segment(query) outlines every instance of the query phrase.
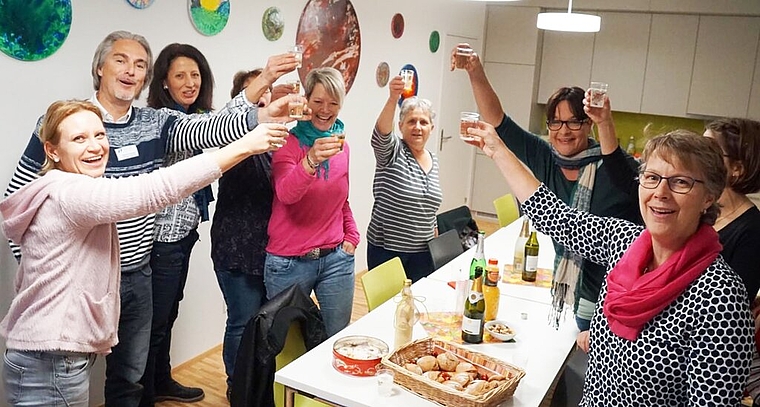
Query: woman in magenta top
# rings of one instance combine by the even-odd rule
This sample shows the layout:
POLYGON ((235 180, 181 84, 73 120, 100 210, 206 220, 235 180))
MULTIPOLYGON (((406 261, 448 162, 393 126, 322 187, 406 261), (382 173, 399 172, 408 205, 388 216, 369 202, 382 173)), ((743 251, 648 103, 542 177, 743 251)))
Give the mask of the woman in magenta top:
POLYGON ((345 96, 345 88, 342 75, 334 68, 316 68, 307 75, 304 86, 308 107, 313 115, 310 121, 300 121, 287 138, 288 143, 272 157, 272 176, 275 192, 268 230, 269 238, 264 274, 267 296, 271 298, 293 284, 299 284, 306 293, 315 292, 324 321, 327 333, 330 337, 350 323, 354 286, 354 253, 360 238, 348 200, 349 186, 348 172, 350 149, 347 143, 342 145, 336 134, 343 133, 343 124, 337 117, 345 96))

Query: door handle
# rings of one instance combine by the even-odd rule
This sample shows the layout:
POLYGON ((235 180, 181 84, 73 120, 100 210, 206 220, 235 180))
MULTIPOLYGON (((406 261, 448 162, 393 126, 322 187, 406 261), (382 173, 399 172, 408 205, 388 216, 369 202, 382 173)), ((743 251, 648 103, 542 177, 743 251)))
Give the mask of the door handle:
POLYGON ((444 136, 444 129, 441 129, 439 141, 439 152, 442 151, 443 144, 445 140, 448 140, 452 138, 452 136, 444 136))

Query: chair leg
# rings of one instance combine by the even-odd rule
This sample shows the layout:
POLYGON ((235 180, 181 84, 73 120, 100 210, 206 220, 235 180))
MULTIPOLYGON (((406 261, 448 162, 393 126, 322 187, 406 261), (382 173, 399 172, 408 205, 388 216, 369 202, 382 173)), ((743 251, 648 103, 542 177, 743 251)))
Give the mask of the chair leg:
POLYGON ((295 403, 295 399, 296 391, 291 388, 288 386, 283 386, 284 388, 284 406, 287 407, 294 407, 295 403))

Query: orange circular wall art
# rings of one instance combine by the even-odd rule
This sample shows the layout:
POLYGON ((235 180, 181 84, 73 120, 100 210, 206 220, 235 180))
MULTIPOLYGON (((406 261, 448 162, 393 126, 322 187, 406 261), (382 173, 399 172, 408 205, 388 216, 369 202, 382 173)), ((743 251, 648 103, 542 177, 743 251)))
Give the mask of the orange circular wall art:
POLYGON ((304 50, 302 67, 297 71, 302 82, 310 70, 318 67, 327 66, 335 68, 343 74, 347 94, 351 88, 357 73, 360 59, 361 47, 361 35, 357 15, 350 0, 309 0, 304 9, 299 22, 296 37, 296 44, 302 45, 304 50))

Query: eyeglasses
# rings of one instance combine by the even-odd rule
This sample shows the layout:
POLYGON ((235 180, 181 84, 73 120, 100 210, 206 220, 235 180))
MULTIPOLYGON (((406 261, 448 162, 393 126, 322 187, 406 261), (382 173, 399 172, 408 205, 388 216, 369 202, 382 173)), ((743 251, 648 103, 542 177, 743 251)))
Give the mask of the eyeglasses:
POLYGON ((664 177, 656 173, 649 171, 643 171, 637 178, 640 185, 644 188, 649 189, 653 189, 657 188, 662 180, 666 180, 669 188, 672 192, 680 194, 687 194, 692 190, 695 183, 704 183, 704 181, 685 176, 680 176, 664 177))
POLYGON ((547 120, 546 124, 549 130, 556 131, 560 130, 563 125, 566 125, 568 129, 574 131, 582 129, 580 128, 587 122, 584 120, 579 121, 577 120, 570 120, 566 121, 558 120, 547 120))

